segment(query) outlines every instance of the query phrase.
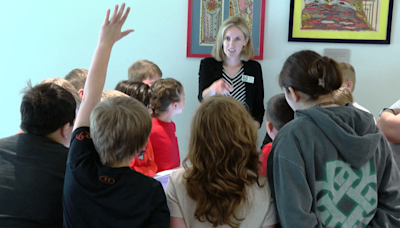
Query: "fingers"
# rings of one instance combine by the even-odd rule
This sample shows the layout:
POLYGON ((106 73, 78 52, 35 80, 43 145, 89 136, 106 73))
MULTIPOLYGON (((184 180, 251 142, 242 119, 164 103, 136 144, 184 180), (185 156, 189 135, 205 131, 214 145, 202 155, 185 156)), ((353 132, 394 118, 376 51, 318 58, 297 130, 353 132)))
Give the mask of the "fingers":
POLYGON ((123 32, 121 32, 121 38, 122 38, 126 36, 132 32, 134 32, 134 30, 132 29, 128 29, 130 30, 127 30, 123 32))
POLYGON ((117 17, 118 7, 120 6, 116 5, 115 5, 113 13, 110 20, 110 23, 115 23, 117 17))
POLYGON ((123 14, 125 7, 125 3, 122 3, 121 6, 120 10, 119 10, 116 18, 116 22, 119 23, 121 20, 121 18, 123 14))
POLYGON ((106 13, 105 20, 104 19, 104 24, 108 24, 109 20, 110 10, 109 8, 106 13))
POLYGON ((127 17, 130 11, 130 7, 128 7, 121 19, 120 22, 120 23, 124 24, 126 19, 127 19, 127 17))

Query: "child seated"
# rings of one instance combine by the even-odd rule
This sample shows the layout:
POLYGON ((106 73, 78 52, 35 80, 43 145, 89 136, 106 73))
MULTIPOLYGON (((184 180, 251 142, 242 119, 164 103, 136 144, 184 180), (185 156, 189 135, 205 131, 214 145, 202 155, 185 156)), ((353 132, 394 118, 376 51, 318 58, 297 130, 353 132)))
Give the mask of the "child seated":
MULTIPOLYGON (((276 95, 269 99, 267 103, 266 112, 266 123, 267 133, 273 141, 276 136, 281 128, 287 123, 294 119, 294 112, 288 104, 283 93, 276 95)), ((272 141, 262 148, 262 152, 260 156, 261 168, 259 171, 260 174, 266 177, 267 171, 267 163, 269 154, 272 146, 272 141)))
POLYGON ((168 204, 171 214, 171 227, 194 227, 198 228, 207 227, 273 227, 277 223, 274 204, 271 198, 270 190, 266 178, 257 173, 259 163, 258 159, 259 155, 256 147, 257 137, 257 131, 254 125, 254 120, 243 105, 233 98, 220 95, 216 95, 204 100, 196 112, 192 120, 188 154, 183 163, 184 168, 179 169, 171 174, 166 190, 168 204), (186 160, 192 165, 186 165, 186 160))
POLYGON ((76 111, 76 103, 72 94, 65 89, 53 83, 42 83, 33 87, 29 84, 24 91, 20 109, 21 115, 21 128, 24 132, 0 140, 0 227, 62 227, 62 196, 66 163, 76 111))
POLYGON ((162 77, 162 73, 160 69, 157 65, 150 61, 146 60, 139 60, 133 64, 128 70, 128 79, 132 81, 139 81, 144 83, 150 86, 152 86, 153 83, 158 80, 162 77))
POLYGON ((153 117, 152 122, 153 124, 150 136, 150 140, 152 144, 156 163, 158 167, 158 172, 171 169, 180 166, 180 159, 178 143, 176 135, 176 128, 175 124, 172 120, 172 117, 176 114, 181 113, 185 105, 185 96, 183 88, 180 82, 172 78, 168 78, 166 79, 161 79, 153 84, 151 88, 153 92, 152 96, 151 105, 153 112, 153 117))
POLYGON ((113 97, 99 103, 105 81, 108 62, 113 45, 118 40, 129 34, 132 30, 120 31, 129 13, 129 8, 124 12, 125 4, 122 4, 120 10, 117 5, 109 21, 109 9, 101 30, 98 44, 90 67, 85 89, 84 98, 77 116, 68 156, 63 197, 64 227, 169 227, 169 213, 164 192, 161 183, 129 168, 129 164, 132 159, 145 145, 151 130, 151 118, 145 106, 135 99, 127 97, 113 97))
MULTIPOLYGON (((153 177, 157 173, 158 169, 157 165, 155 162, 153 150, 152 145, 149 138, 146 145, 131 161, 129 167, 134 170, 148 176, 153 177)), ((147 107, 150 105, 151 91, 150 87, 146 84, 141 82, 135 81, 123 80, 118 83, 115 89, 120 91, 136 99, 141 102, 147 107)), ((151 110, 149 107, 148 109, 151 115, 151 110)))

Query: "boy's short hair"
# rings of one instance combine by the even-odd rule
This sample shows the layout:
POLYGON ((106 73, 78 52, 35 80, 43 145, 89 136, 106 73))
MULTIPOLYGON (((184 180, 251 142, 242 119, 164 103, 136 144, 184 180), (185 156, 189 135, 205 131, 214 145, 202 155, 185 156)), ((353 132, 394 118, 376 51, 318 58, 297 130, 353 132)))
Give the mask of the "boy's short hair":
POLYGON ((147 79, 157 75, 161 78, 162 77, 162 73, 160 69, 157 65, 150 61, 146 60, 139 60, 133 64, 128 70, 128 79, 134 81, 142 81, 145 79, 147 79))
POLYGON ((343 78, 343 82, 346 82, 351 81, 353 84, 353 90, 354 92, 356 81, 356 77, 354 68, 351 64, 345 63, 341 62, 343 63, 338 63, 339 68, 341 69, 343 78))
POLYGON ((126 80, 122 80, 116 85, 115 90, 121 91, 129 96, 134 98, 138 100, 144 104, 147 108, 150 104, 150 101, 152 92, 149 86, 143 82, 137 81, 126 80))
POLYGON ((40 83, 53 83, 62 87, 68 91, 72 94, 75 100, 77 109, 79 109, 81 103, 81 99, 79 96, 78 92, 75 88, 70 82, 65 79, 60 78, 56 77, 58 78, 53 78, 45 79, 40 83))
POLYGON ((96 149, 100 157, 102 164, 108 166, 133 159, 131 158, 144 147, 150 134, 152 126, 152 120, 146 107, 136 99, 128 97, 113 97, 99 103, 93 110, 90 117, 90 134, 96 149))
POLYGON ((69 72, 65 77, 65 79, 71 83, 79 93, 79 90, 84 89, 84 86, 87 78, 88 72, 89 71, 85 69, 81 69, 77 68, 69 72))
POLYGON ((104 90, 102 93, 101 98, 101 102, 107 99, 114 97, 129 97, 128 95, 119 91, 115 90, 104 90))
POLYGON ((28 86, 23 91, 23 96, 20 109, 21 115, 21 123, 20 128, 27 133, 41 135, 46 135, 56 131, 68 123, 73 126, 76 112, 76 103, 72 94, 64 88, 53 83, 43 83, 33 87, 29 81, 28 86))
POLYGON ((285 124, 294 119, 294 112, 287 102, 283 93, 276 95, 269 99, 267 103, 266 110, 266 118, 268 122, 271 122, 275 129, 279 131, 285 124))

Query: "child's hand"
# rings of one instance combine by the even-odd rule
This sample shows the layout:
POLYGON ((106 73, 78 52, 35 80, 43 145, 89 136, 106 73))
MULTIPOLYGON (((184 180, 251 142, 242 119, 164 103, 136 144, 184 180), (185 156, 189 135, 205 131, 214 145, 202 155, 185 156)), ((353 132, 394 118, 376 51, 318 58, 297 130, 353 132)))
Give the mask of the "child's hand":
POLYGON ((115 42, 124 37, 135 30, 130 29, 122 32, 121 33, 121 29, 129 13, 130 9, 129 7, 127 8, 125 12, 124 11, 125 7, 125 3, 121 3, 121 7, 118 12, 118 5, 115 6, 114 11, 110 19, 109 18, 110 13, 110 9, 108 9, 106 15, 105 20, 101 28, 101 30, 99 40, 99 44, 113 45, 115 42))

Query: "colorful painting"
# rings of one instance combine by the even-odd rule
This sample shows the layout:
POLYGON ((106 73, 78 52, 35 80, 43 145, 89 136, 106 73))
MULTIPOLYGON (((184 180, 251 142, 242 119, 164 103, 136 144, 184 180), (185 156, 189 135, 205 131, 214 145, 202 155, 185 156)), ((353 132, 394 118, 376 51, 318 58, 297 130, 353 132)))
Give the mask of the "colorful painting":
POLYGON ((262 59, 263 55, 264 26, 265 12, 265 0, 189 0, 188 29, 188 40, 187 57, 209 57, 215 42, 219 28, 224 20, 232 16, 240 16, 246 20, 251 31, 255 50, 256 53, 254 59, 262 59))
POLYGON ((390 43, 390 34, 393 0, 291 0, 291 14, 289 32, 289 41, 303 41, 326 42, 366 43, 380 43, 385 44, 390 43))

